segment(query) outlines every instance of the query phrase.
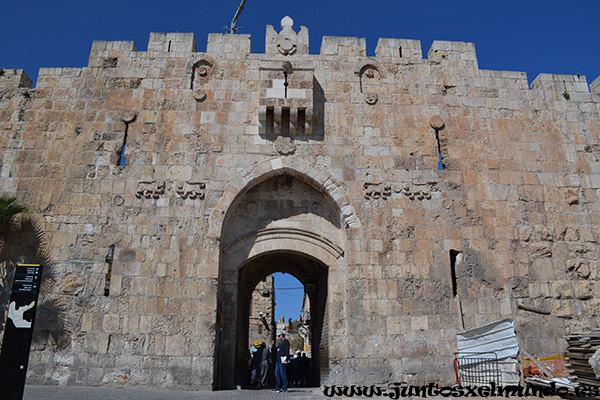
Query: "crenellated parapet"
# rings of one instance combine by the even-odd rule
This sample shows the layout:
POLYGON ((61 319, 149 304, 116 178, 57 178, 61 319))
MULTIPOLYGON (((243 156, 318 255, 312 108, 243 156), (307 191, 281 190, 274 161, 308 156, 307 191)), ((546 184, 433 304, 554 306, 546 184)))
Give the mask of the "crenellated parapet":
POLYGON ((172 33, 151 33, 148 45, 148 52, 168 52, 179 53, 196 52, 196 45, 195 38, 193 33, 172 33))
POLYGON ((437 63, 441 63, 445 62, 452 63, 460 62, 469 64, 473 67, 477 67, 477 58, 474 44, 466 42, 434 41, 429 51, 428 55, 430 62, 437 63))
MULTIPOLYGON (((481 75, 488 83, 503 81, 509 74, 512 79, 516 78, 515 88, 523 89, 520 80, 522 76, 527 79, 523 72, 514 71, 489 71, 479 70, 475 44, 467 42, 434 41, 424 59, 420 40, 392 38, 379 38, 374 57, 368 58, 393 65, 420 64, 434 66, 464 67, 470 70, 467 76, 474 77, 481 75)), ((278 33, 272 25, 267 25, 265 39, 265 56, 272 57, 283 60, 299 56, 325 60, 331 57, 352 57, 363 58, 367 57, 365 38, 327 36, 323 37, 319 54, 309 54, 309 33, 306 27, 294 28, 294 21, 286 16, 281 21, 281 29, 278 33)), ((133 41, 93 41, 88 67, 106 69, 121 67, 142 67, 150 61, 136 64, 124 59, 135 57, 148 57, 152 54, 170 54, 169 57, 182 58, 189 58, 191 54, 198 54, 194 33, 151 33, 146 52, 138 52, 133 41)), ((235 59, 248 57, 252 53, 251 36, 243 34, 226 34, 210 33, 207 39, 206 54, 223 59, 235 59)), ((531 89, 545 92, 552 91, 576 99, 583 93, 590 93, 585 77, 578 75, 574 76, 542 74, 531 83, 531 89)), ((596 81, 591 84, 592 92, 598 92, 600 84, 596 81)))
POLYGON ((321 50, 321 55, 326 56, 357 56, 366 57, 366 42, 365 38, 349 37, 343 37, 325 36, 322 41, 321 50))
POLYGON ((590 84, 590 88, 593 93, 596 93, 600 94, 600 77, 598 77, 590 84))
POLYGON ((223 58, 236 58, 244 56, 251 53, 251 39, 250 35, 240 34, 220 34, 212 33, 208 35, 207 53, 212 54, 218 54, 223 58))
POLYGON ((131 41, 93 41, 88 66, 94 68, 115 68, 120 65, 118 63, 119 58, 124 59, 128 58, 137 52, 135 42, 131 41))
POLYGON ((401 59, 416 59, 414 60, 422 59, 421 40, 400 39, 380 38, 377 45, 375 52, 377 58, 388 58, 394 61, 401 59))
POLYGON ((590 88, 587 83, 586 77, 581 75, 569 75, 547 74, 540 74, 531 84, 531 89, 537 91, 549 93, 552 93, 556 99, 571 100, 586 100, 590 98, 590 88))

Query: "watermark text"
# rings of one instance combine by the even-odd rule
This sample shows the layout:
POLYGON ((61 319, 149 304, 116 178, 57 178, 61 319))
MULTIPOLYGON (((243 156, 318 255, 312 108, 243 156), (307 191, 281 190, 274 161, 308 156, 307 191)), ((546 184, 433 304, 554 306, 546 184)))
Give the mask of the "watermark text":
MULTIPOLYGON (((523 397, 534 396, 538 397, 553 396, 566 396, 569 392, 569 388, 562 386, 558 386, 553 382, 548 386, 529 384, 524 386, 518 385, 498 385, 492 381, 487 385, 475 386, 440 386, 434 383, 419 386, 396 383, 384 387, 375 385, 366 386, 366 385, 325 386, 322 393, 328 397, 338 396, 351 397, 377 397, 381 396, 396 399, 407 397, 420 397, 424 398, 441 396, 442 397, 523 397)), ((584 397, 600 397, 600 386, 577 386, 574 391, 577 396, 584 397)))

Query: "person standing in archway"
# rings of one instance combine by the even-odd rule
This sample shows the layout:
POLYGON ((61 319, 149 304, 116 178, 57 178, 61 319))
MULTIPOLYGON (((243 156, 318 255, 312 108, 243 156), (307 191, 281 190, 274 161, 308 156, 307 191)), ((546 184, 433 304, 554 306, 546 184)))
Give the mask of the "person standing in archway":
POLYGON ((289 353, 290 345, 289 341, 285 337, 285 331, 280 331, 278 336, 280 341, 277 351, 277 359, 275 371, 276 381, 276 388, 272 391, 279 392, 287 392, 288 384, 287 369, 287 365, 289 361, 289 353))
POLYGON ((275 370, 276 366, 277 358, 277 349, 276 340, 272 339, 271 347, 269 350, 270 355, 269 366, 268 379, 269 385, 275 388, 276 386, 275 370))
POLYGON ((258 387, 262 389, 267 386, 267 377, 269 362, 269 352, 264 343, 260 340, 255 342, 255 345, 257 349, 253 359, 256 370, 256 379, 258 383, 258 387))

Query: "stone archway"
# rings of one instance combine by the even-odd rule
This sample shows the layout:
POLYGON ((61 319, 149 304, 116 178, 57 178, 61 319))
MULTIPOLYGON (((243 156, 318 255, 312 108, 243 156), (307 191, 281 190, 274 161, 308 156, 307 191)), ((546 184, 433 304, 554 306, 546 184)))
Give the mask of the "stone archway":
MULTIPOLYGON (((247 352, 248 297, 250 291, 265 275, 275 272, 286 272, 295 276, 304 284, 314 285, 316 292, 311 295, 318 321, 312 334, 320 339, 320 351, 313 356, 319 360, 320 376, 327 374, 331 357, 329 349, 332 338, 328 328, 332 323, 338 325, 345 322, 345 264, 344 257, 345 229, 352 221, 355 225, 359 222, 352 218, 353 212, 344 217, 342 207, 348 212, 348 207, 334 201, 328 191, 300 172, 285 167, 276 170, 264 171, 263 175, 252 179, 244 178, 248 183, 243 187, 237 186, 237 195, 230 199, 228 208, 220 215, 213 213, 211 222, 222 221, 220 236, 219 279, 219 302, 215 373, 215 389, 230 389, 244 383, 247 352)), ((335 358, 342 358, 343 354, 335 354, 335 358)), ((312 380, 318 382, 318 375, 312 380)))
POLYGON ((285 158, 276 158, 263 161, 240 173, 225 186, 223 193, 217 205, 213 209, 209 218, 209 229, 208 236, 214 240, 219 240, 224 226, 225 216, 233 202, 247 190, 262 182, 275 176, 286 174, 298 177, 328 196, 338 213, 344 229, 355 229, 360 228, 360 222, 351 203, 350 197, 343 185, 327 173, 304 160, 291 157, 285 158))
POLYGON ((302 283, 309 297, 311 306, 310 313, 311 317, 310 332, 312 338, 311 367, 309 381, 311 386, 319 386, 321 370, 327 373, 329 361, 329 349, 327 345, 329 336, 329 327, 327 323, 328 268, 319 261, 301 254, 284 252, 276 252, 261 255, 250 260, 238 270, 238 292, 239 306, 237 312, 236 337, 236 370, 236 375, 242 378, 239 384, 246 385, 245 365, 241 362, 247 357, 248 349, 248 324, 250 313, 250 305, 253 289, 261 278, 276 272, 283 272, 292 275, 302 283))

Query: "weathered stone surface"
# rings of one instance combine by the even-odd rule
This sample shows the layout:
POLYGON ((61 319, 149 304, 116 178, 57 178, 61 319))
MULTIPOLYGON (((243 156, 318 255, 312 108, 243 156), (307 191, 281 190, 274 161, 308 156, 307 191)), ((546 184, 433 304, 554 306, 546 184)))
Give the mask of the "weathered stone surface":
POLYGON ((275 148, 279 154, 286 155, 292 154, 295 150, 296 146, 292 138, 279 136, 275 141, 274 144, 275 148))
POLYGON ((550 245, 543 243, 536 243, 531 245, 532 254, 534 258, 540 258, 551 257, 552 255, 552 251, 550 245))
POLYGON ((83 292, 85 283, 85 279, 83 277, 76 275, 67 275, 59 278, 57 284, 56 291, 59 293, 69 294, 74 295, 78 295, 83 292))
POLYGON ((435 41, 425 60, 418 40, 380 39, 375 57, 366 57, 365 39, 325 37, 319 54, 310 54, 307 29, 284 17, 280 31, 267 27, 265 54, 250 54, 250 36, 210 34, 206 53, 198 53, 192 33, 152 33, 147 51, 136 51, 133 42, 95 42, 86 68, 42 68, 35 90, 22 70, 5 70, 0 80, 0 190, 19 196, 37 218, 46 240, 24 226, 18 239, 2 248, 2 291, 7 294, 11 266, 30 253, 47 263, 47 278, 41 298, 28 383, 232 388, 245 383, 248 346, 255 338, 268 339, 273 333, 258 323, 261 309, 272 314, 272 303, 249 305, 262 279, 277 271, 293 274, 304 284, 311 306, 313 384, 454 382, 451 361, 457 332, 512 316, 511 286, 519 321, 520 346, 539 356, 555 355, 564 349, 563 335, 577 329, 599 327, 600 158, 597 79, 591 94, 584 77, 543 74, 530 85, 522 72, 479 70, 473 43, 435 41), (125 165, 117 165, 124 150, 125 165))

